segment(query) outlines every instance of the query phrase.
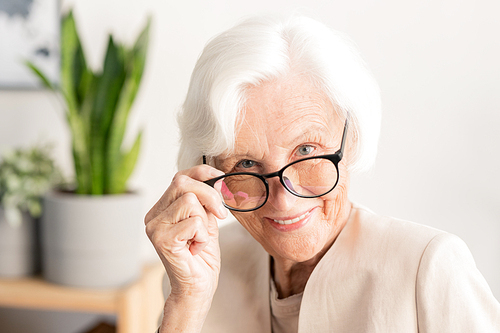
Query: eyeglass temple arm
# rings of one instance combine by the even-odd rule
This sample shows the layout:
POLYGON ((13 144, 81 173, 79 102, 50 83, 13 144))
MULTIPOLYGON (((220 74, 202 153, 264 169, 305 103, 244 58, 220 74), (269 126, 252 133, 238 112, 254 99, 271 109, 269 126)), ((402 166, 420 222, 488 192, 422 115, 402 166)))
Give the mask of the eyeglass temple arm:
POLYGON ((340 157, 338 158, 342 159, 343 155, 344 148, 346 140, 349 125, 350 115, 348 112, 346 119, 343 133, 341 142, 341 146, 339 150, 335 153, 340 157))

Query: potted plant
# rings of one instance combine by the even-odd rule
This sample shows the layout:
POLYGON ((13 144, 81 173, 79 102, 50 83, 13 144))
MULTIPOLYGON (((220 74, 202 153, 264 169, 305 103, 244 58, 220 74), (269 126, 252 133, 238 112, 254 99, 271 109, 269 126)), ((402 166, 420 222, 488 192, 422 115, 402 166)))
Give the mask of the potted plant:
POLYGON ((61 182, 62 178, 60 172, 51 158, 49 146, 44 146, 25 149, 18 149, 5 153, 0 162, 0 277, 18 277, 32 274, 36 271, 37 254, 36 219, 40 217, 42 212, 41 199, 42 195, 61 182))
POLYGON ((76 286, 91 287, 110 287, 124 284, 134 279, 141 272, 138 245, 141 233, 142 209, 139 193, 127 190, 127 181, 135 167, 140 148, 142 133, 138 133, 134 142, 130 148, 124 149, 122 145, 129 114, 140 84, 145 65, 149 37, 150 19, 131 48, 116 42, 110 34, 102 70, 94 71, 88 66, 72 12, 62 18, 61 39, 61 83, 59 87, 53 85, 39 69, 31 63, 26 63, 48 88, 58 93, 64 100, 67 121, 72 137, 72 148, 76 185, 72 192, 54 191, 44 198, 45 211, 42 221, 43 269, 45 278, 53 282, 76 286))

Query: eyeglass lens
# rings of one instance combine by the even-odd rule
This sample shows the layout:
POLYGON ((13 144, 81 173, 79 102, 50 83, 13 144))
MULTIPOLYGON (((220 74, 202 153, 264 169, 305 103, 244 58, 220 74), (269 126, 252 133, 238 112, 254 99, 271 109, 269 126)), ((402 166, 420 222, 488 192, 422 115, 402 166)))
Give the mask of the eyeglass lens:
MULTIPOLYGON (((328 193, 336 185, 338 178, 337 168, 333 162, 324 158, 314 158, 300 161, 290 165, 283 170, 282 177, 282 182, 289 192, 301 197, 316 197, 328 193)), ((268 195, 266 186, 263 180, 257 176, 245 174, 243 175, 230 175, 219 180, 214 184, 214 188, 219 192, 226 206, 239 210, 252 210, 262 205, 265 201, 268 195)))

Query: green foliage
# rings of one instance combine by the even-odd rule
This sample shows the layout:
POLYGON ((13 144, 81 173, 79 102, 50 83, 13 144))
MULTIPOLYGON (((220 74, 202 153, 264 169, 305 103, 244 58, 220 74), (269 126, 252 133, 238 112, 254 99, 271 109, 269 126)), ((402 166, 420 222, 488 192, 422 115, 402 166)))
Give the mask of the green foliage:
POLYGON ((87 64, 72 12, 68 14, 63 17, 61 32, 61 87, 54 87, 44 74, 31 63, 26 64, 42 81, 47 88, 62 93, 66 103, 66 118, 72 134, 72 149, 77 186, 76 193, 97 195, 122 193, 126 191, 126 183, 135 167, 140 149, 142 133, 138 133, 133 145, 126 151, 122 146, 129 113, 139 88, 145 64, 149 40, 150 19, 131 48, 116 43, 110 34, 102 72, 93 72, 87 64))
POLYGON ((40 216, 42 212, 42 206, 40 200, 41 196, 50 189, 62 183, 62 178, 61 173, 54 163, 50 156, 50 147, 46 146, 27 149, 19 149, 6 153, 0 163, 0 205, 4 208, 6 217, 8 222, 15 226, 19 225, 22 220, 22 212, 28 212, 35 218, 40 216))

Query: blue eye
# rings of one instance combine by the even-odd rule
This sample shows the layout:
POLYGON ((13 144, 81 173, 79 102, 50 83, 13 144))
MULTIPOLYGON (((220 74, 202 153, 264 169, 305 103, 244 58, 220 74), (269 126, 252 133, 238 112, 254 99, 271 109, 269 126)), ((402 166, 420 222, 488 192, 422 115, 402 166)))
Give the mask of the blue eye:
POLYGON ((311 154, 314 150, 314 147, 309 145, 306 145, 299 147, 297 151, 298 155, 302 155, 303 156, 311 154))
POLYGON ((246 169, 254 167, 256 164, 256 162, 251 160, 243 160, 236 165, 239 167, 244 168, 246 169))

